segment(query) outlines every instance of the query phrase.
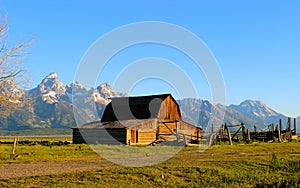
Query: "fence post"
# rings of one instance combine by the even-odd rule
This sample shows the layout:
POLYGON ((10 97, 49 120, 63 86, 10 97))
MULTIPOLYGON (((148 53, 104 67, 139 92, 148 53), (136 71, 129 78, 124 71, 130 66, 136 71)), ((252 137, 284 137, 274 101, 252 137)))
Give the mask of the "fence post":
POLYGON ((14 140, 12 149, 11 158, 10 156, 11 159, 14 158, 15 151, 17 142, 17 138, 14 138, 14 140))
POLYGON ((246 131, 245 127, 243 123, 241 123, 242 131, 243 136, 243 140, 246 141, 246 131))
POLYGON ((229 139, 230 145, 232 145, 232 142, 231 135, 229 127, 225 124, 225 128, 226 128, 229 139))
POLYGON ((281 134, 281 130, 279 128, 278 133, 278 141, 281 142, 282 142, 281 134))
POLYGON ((211 145, 213 142, 214 130, 214 126, 212 123, 211 132, 211 133, 209 141, 209 145, 211 145))
POLYGON ((250 131, 251 130, 247 129, 247 138, 249 142, 251 140, 250 131))
POLYGON ((279 122, 279 130, 282 131, 282 119, 280 119, 279 122))
POLYGON ((289 137, 289 141, 293 140, 292 139, 292 134, 291 123, 291 119, 292 118, 288 117, 288 129, 289 133, 288 131, 289 137))
POLYGON ((296 118, 294 118, 294 135, 298 134, 297 133, 296 128, 296 123, 297 125, 296 121, 296 118))

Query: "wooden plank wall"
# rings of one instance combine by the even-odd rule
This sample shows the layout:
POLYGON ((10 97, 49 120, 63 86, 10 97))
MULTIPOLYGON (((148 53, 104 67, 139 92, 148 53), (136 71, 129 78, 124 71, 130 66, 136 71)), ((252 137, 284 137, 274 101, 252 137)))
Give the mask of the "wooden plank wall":
POLYGON ((178 128, 180 133, 185 134, 191 135, 195 138, 199 138, 200 140, 201 136, 201 132, 200 128, 194 126, 190 124, 183 121, 180 121, 178 128))
POLYGON ((134 144, 149 144, 156 140, 157 121, 157 119, 152 119, 154 120, 147 121, 140 124, 136 126, 132 127, 127 130, 127 139, 126 137, 127 143, 134 144), (135 137, 137 135, 132 135, 132 134, 136 134, 137 131, 138 136, 137 136, 137 140, 134 138, 131 137, 133 136, 135 137), (131 132, 134 131, 135 133, 131 132))
POLYGON ((158 118, 161 119, 178 120, 180 120, 180 111, 178 106, 176 102, 171 96, 168 96, 162 103, 160 109, 158 113, 158 118))
POLYGON ((139 131, 138 134, 138 144, 149 144, 156 140, 156 132, 155 130, 151 130, 147 131, 143 130, 144 131, 139 131))
POLYGON ((157 125, 157 120, 155 119, 151 119, 153 120, 146 121, 135 126, 129 129, 133 129, 137 130, 136 129, 140 130, 144 129, 142 130, 147 129, 154 129, 152 130, 156 129, 157 125))

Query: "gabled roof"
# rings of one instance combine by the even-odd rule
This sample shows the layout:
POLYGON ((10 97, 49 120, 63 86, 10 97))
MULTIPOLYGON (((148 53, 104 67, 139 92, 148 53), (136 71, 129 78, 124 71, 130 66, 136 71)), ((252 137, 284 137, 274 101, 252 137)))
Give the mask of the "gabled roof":
MULTIPOLYGON (((151 122, 157 120, 155 119, 132 119, 134 120, 129 120, 115 121, 105 122, 97 121, 88 123, 81 126, 77 126, 71 128, 73 129, 104 129, 102 128, 109 129, 123 129, 135 127, 142 124, 151 122)), ((201 131, 202 129, 202 128, 186 122, 181 120, 178 122, 191 126, 189 127, 199 128, 201 131)), ((171 121, 168 123, 172 123, 175 121, 171 121)), ((169 122, 165 122, 163 123, 167 123, 169 122)))
POLYGON ((106 106, 105 110, 101 119, 101 122, 118 121, 126 120, 139 119, 146 119, 157 118, 160 107, 163 101, 169 96, 173 97, 169 94, 163 94, 159 95, 142 96, 134 97, 124 97, 112 98, 112 101, 106 106))
POLYGON ((132 120, 128 120, 116 121, 104 122, 98 121, 85 124, 81 126, 72 127, 72 129, 96 129, 100 128, 111 129, 119 129, 128 128, 140 125, 141 124, 153 121, 154 119, 136 119, 132 120))

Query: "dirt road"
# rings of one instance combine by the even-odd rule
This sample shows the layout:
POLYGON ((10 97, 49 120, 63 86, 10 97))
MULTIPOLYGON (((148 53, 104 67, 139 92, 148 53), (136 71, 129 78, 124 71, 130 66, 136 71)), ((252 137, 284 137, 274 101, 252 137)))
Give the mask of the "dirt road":
POLYGON ((0 179, 2 179, 22 177, 30 176, 45 175, 61 173, 70 172, 75 172, 89 170, 96 170, 111 167, 113 166, 113 164, 105 160, 101 159, 96 159, 98 160, 92 159, 94 160, 79 160, 61 161, 43 162, 21 163, 15 163, 0 165, 0 179))

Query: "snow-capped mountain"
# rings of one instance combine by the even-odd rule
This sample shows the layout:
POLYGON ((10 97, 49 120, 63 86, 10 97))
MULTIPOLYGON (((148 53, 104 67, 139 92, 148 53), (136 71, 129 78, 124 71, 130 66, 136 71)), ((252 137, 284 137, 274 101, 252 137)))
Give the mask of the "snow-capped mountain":
POLYGON ((73 98, 83 98, 86 100, 91 100, 103 104, 107 104, 111 97, 115 97, 126 96, 125 94, 115 91, 108 83, 103 83, 95 89, 87 87, 76 81, 73 83, 68 85, 64 85, 59 79, 57 73, 51 73, 43 79, 41 83, 35 88, 28 91, 29 95, 35 97, 39 97, 44 103, 51 104, 57 103, 61 101, 72 102, 73 98))
POLYGON ((60 82, 58 78, 57 73, 51 73, 43 79, 41 83, 35 88, 29 91, 29 95, 39 97, 41 97, 42 101, 47 102, 45 103, 51 104, 59 102, 60 98, 66 94, 66 88, 63 83, 60 82))
POLYGON ((178 101, 178 104, 179 102, 182 113, 182 117, 185 121, 205 127, 209 126, 213 123, 215 127, 225 123, 233 125, 239 124, 242 122, 249 125, 259 124, 257 122, 245 115, 236 110, 220 104, 215 104, 211 102, 206 100, 196 99, 185 99, 178 101))
MULTIPOLYGON (((51 73, 43 79, 37 87, 32 89, 27 92, 32 99, 33 106, 25 109, 14 112, 11 116, 0 121, 0 129, 9 129, 11 130, 27 128, 53 128, 57 127, 62 128, 69 128, 76 125, 73 111, 75 108, 78 115, 82 118, 98 119, 101 117, 105 107, 109 102, 111 97, 118 97, 127 96, 126 94, 115 91, 108 83, 103 83, 95 88, 90 88, 85 86, 78 82, 75 82, 68 85, 63 84, 56 73, 51 73), (96 114, 93 110, 96 109, 96 114)), ((209 101, 200 99, 184 99, 178 101, 181 109, 183 119, 188 122, 204 127, 213 124, 217 127, 224 123, 231 124, 240 124, 242 121, 248 128, 252 129, 254 124, 259 128, 264 128, 265 125, 272 123, 277 123, 281 118, 285 124, 287 117, 279 113, 270 108, 265 104, 259 101, 246 100, 239 105, 234 105, 226 106, 219 104, 215 104, 209 101)), ((300 116, 298 120, 300 125, 300 116)))
POLYGON ((43 79, 41 83, 36 87, 26 92, 32 100, 33 105, 30 110, 26 109, 16 112, 4 121, 0 122, 0 128, 11 129, 18 129, 18 127, 42 128, 63 127, 70 127, 76 124, 73 111, 73 99, 80 101, 81 107, 77 109, 79 114, 84 117, 95 116, 94 119, 99 119, 106 105, 108 104, 110 97, 116 97, 125 96, 127 95, 116 91, 107 83, 104 83, 94 89, 85 86, 78 82, 73 83, 65 86, 59 79, 57 73, 51 73, 43 79), (91 106, 97 110, 97 114, 91 113, 91 106), (14 124, 14 126, 8 125, 10 124, 14 124))
POLYGON ((230 105, 229 108, 233 109, 252 119, 257 122, 265 124, 278 123, 279 121, 279 119, 283 119, 285 122, 286 117, 282 114, 278 113, 267 106, 267 105, 260 101, 247 100, 238 105, 230 105))
MULTIPOLYGON (((273 123, 278 125, 279 119, 283 119, 283 127, 286 127, 288 117, 275 111, 262 102, 260 101, 247 100, 238 105, 234 105, 226 106, 219 104, 215 104, 209 101, 198 99, 185 99, 177 101, 179 102, 182 113, 182 117, 184 120, 194 124, 197 124, 203 127, 209 126, 212 124, 219 126, 225 123, 233 125, 241 124, 242 121, 248 129, 253 129, 254 125, 259 129, 266 129, 268 125, 273 123)), ((300 116, 297 119, 298 124, 300 124, 300 116)), ((300 132, 299 125, 298 127, 300 132)))

